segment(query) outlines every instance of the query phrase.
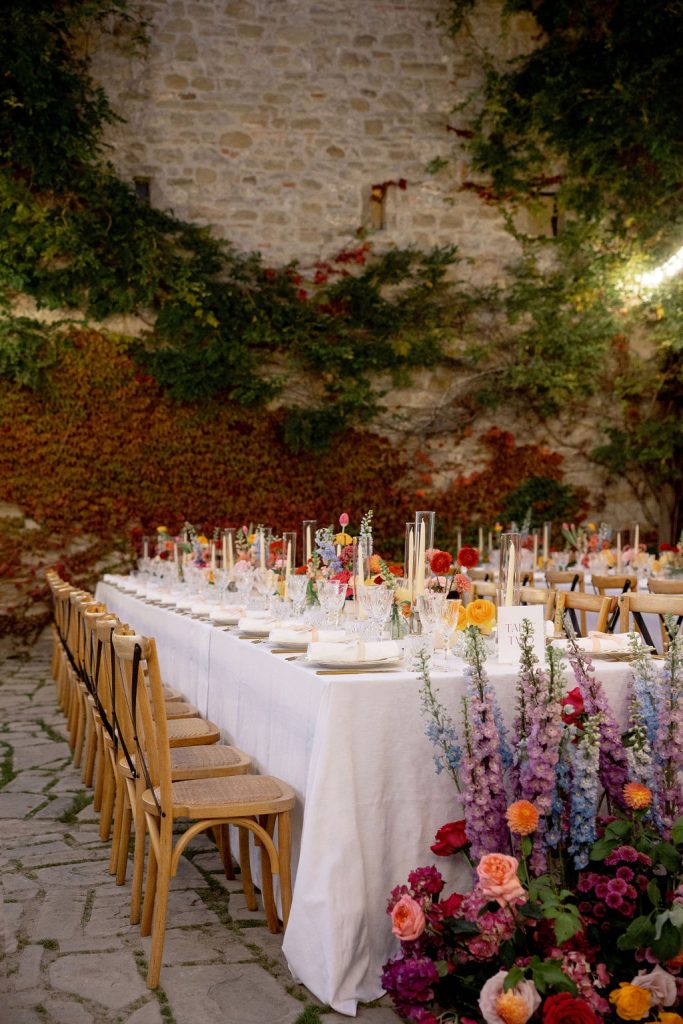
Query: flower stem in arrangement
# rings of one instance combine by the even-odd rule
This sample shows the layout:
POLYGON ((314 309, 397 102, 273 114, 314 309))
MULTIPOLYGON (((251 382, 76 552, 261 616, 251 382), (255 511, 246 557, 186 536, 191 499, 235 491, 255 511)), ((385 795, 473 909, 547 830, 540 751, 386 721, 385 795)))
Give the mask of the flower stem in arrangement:
POLYGON ((451 717, 440 701, 432 685, 429 668, 430 657, 423 647, 416 655, 417 674, 421 682, 420 693, 422 713, 430 719, 425 728, 425 734, 432 744, 440 751, 434 754, 434 763, 438 775, 445 769, 454 781, 456 788, 460 791, 459 769, 461 758, 461 751, 458 741, 456 727, 451 717))

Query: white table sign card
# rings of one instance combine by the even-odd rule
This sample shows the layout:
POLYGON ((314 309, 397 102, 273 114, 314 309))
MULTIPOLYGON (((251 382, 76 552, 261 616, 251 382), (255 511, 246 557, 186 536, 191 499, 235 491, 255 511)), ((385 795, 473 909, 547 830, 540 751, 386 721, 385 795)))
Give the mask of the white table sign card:
POLYGON ((520 653, 519 638, 522 625, 524 619, 529 619, 533 627, 533 644, 535 653, 542 665, 545 661, 545 628, 544 605, 522 606, 503 606, 498 607, 497 629, 498 637, 498 659, 501 664, 519 665, 520 653))

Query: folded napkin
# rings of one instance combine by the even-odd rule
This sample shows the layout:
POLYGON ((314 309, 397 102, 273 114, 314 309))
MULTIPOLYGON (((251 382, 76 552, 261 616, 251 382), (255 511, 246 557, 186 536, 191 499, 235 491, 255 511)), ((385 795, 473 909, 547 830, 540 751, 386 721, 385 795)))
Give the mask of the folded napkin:
POLYGON ((230 605, 226 606, 212 606, 209 616, 211 621, 220 624, 236 624, 240 618, 244 613, 243 607, 238 605, 230 605))
POLYGON ((345 630, 318 630, 310 626, 296 625, 289 625, 282 623, 271 629, 269 636, 270 640, 277 643, 299 643, 304 646, 314 642, 337 643, 345 641, 349 636, 345 630))
POLYGON ((208 615, 211 609, 211 605, 207 601, 199 599, 195 599, 191 602, 190 609, 191 613, 197 615, 208 615))
POLYGON ((245 632, 252 632, 267 633, 274 624, 275 620, 271 616, 266 618, 259 616, 257 612, 252 612, 247 616, 240 618, 238 622, 239 629, 245 632))
POLYGON ((400 655, 399 645, 394 641, 387 641, 365 642, 360 639, 341 643, 315 642, 310 643, 308 649, 308 660, 312 661, 339 662, 346 663, 355 662, 360 663, 398 659, 400 655))
MULTIPOLYGON (((628 653, 630 646, 630 637, 628 633, 610 634, 598 631, 590 631, 587 637, 576 638, 576 644, 579 649, 589 654, 607 654, 628 653)), ((556 646, 566 649, 569 647, 569 641, 565 640, 556 641, 556 646)), ((640 637, 637 642, 641 642, 640 637)))
POLYGON ((190 610, 192 605, 192 600, 189 596, 185 595, 179 595, 177 598, 175 603, 178 610, 190 610))

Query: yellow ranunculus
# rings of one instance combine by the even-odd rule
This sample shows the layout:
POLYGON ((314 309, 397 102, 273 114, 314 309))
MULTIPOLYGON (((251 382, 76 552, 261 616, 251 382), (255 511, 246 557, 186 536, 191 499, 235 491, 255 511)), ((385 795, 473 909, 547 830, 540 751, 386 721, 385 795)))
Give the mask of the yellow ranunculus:
POLYGON ((251 533, 253 534, 249 534, 247 539, 249 544, 254 544, 256 540, 256 533, 251 533))
POLYGON ((477 599, 470 602, 466 609, 467 625, 476 626, 483 633, 490 633, 492 627, 496 618, 496 608, 492 601, 484 599, 477 599))
POLYGON ((199 543, 203 545, 207 545, 209 542, 207 537, 203 535, 199 535, 197 539, 199 543))
POLYGON ((661 562, 657 559, 653 559, 650 568, 652 573, 660 573, 662 566, 661 562))
POLYGON ((619 989, 613 990, 609 996, 610 1002, 614 1004, 617 1014, 621 1019, 634 1021, 643 1020, 649 1013, 651 1000, 650 993, 644 988, 628 983, 621 982, 619 989))
POLYGON ((167 527, 163 526, 159 525, 161 526, 157 526, 157 532, 161 534, 162 533, 166 534, 169 532, 167 527))
POLYGON ((353 539, 350 535, 343 531, 335 535, 334 541, 337 545, 346 546, 352 544, 353 539))

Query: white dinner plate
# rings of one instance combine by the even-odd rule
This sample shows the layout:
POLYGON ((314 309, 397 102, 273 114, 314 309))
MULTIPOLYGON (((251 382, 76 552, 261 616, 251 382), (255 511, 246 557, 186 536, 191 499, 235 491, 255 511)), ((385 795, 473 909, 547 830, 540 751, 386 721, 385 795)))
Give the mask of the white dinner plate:
POLYGON ((318 660, 313 660, 306 658, 305 660, 308 664, 331 669, 354 669, 361 670, 366 668, 391 667, 400 667, 401 663, 400 658, 384 659, 369 661, 348 660, 340 661, 318 660))

